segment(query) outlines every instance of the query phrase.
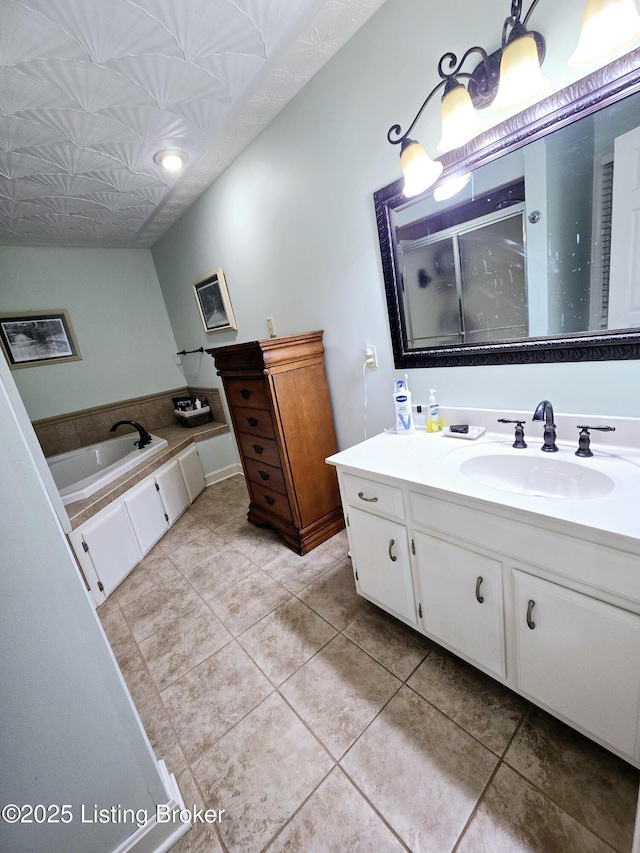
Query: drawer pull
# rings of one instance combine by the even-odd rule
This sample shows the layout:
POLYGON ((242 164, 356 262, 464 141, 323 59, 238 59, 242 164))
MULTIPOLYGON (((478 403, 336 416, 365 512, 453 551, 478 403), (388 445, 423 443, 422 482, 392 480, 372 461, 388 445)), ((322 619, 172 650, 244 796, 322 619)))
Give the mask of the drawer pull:
POLYGON ((264 451, 264 447, 258 444, 253 444, 252 446, 255 451, 258 455, 262 454, 264 451))
POLYGON ((258 425, 258 419, 254 417, 247 417, 247 419, 246 419, 250 426, 255 427, 258 425))
POLYGON ((379 498, 375 497, 369 498, 365 497, 363 492, 358 492, 358 497, 362 500, 366 502, 377 502, 379 498))
POLYGON ((240 395, 241 395, 243 399, 247 400, 249 399, 251 395, 251 391, 247 389, 241 389, 240 391, 240 395))
POLYGON ((265 481, 269 480, 270 478, 270 474, 262 470, 259 470, 258 472, 261 478, 265 481))
POLYGON ((482 576, 479 576, 476 583, 475 594, 477 600, 480 604, 484 603, 484 597, 480 593, 480 588, 483 581, 482 576))
POLYGON ((265 495, 265 501, 266 501, 268 505, 273 506, 275 503, 275 499, 267 495, 265 495))
POLYGON ((392 549, 395 543, 395 539, 391 539, 389 543, 388 552, 390 560, 394 562, 398 559, 397 558, 392 552, 392 549))
POLYGON ((532 630, 536 628, 535 622, 532 621, 531 617, 533 609, 535 605, 535 600, 529 600, 528 605, 526 619, 528 627, 532 630))

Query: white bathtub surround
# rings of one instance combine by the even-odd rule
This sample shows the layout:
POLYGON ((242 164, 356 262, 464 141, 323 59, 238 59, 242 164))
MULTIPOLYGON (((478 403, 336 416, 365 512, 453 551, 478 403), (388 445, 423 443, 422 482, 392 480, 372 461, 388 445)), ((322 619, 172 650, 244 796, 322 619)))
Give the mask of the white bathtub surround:
POLYGON ((155 435, 151 435, 152 441, 140 450, 136 443, 140 438, 135 432, 57 455, 47 459, 54 481, 65 505, 88 498, 101 488, 109 484, 168 446, 167 440, 155 435))
POLYGON ((588 415, 556 415, 558 453, 542 452, 543 423, 531 423, 532 413, 483 410, 442 409, 446 424, 461 423, 486 427, 486 432, 473 442, 419 429, 410 437, 384 433, 329 458, 338 469, 357 590, 363 596, 627 760, 640 767, 640 572, 640 518, 636 509, 640 487, 640 420, 588 415), (611 425, 617 432, 591 434, 592 458, 577 458, 579 425, 611 425), (498 417, 525 420, 526 449, 513 449, 514 425, 497 424, 498 417))

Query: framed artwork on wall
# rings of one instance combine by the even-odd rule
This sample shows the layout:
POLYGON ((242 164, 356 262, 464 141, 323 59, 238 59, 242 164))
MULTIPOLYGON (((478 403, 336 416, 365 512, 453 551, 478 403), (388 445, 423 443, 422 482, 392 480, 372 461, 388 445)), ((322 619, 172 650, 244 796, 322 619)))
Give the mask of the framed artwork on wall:
POLYGON ((224 275, 221 268, 198 280, 193 285, 196 299, 205 331, 212 332, 237 328, 224 275))
POLYGON ((69 316, 66 310, 59 311, 27 312, 10 314, 6 313, 0 314, 0 339, 11 369, 78 360, 82 358, 74 335, 69 316))

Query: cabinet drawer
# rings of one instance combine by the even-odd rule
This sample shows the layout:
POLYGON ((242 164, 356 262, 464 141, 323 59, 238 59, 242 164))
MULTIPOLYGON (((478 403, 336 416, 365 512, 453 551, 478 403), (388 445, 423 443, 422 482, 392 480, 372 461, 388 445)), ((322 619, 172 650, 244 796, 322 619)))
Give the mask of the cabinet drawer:
POLYGON ((268 465, 249 458, 245 458, 245 469, 249 480, 265 487, 269 488, 282 494, 287 494, 287 491, 282 470, 279 468, 268 465))
POLYGON ((228 398, 229 406, 234 410, 237 406, 269 410, 269 402, 266 383, 264 379, 256 378, 258 379, 228 379, 225 383, 225 388, 228 398))
POLYGON ((252 482, 250 485, 253 503, 265 510, 287 521, 292 522, 292 515, 287 497, 270 489, 252 482))
POLYGON ((269 438, 275 438, 275 431, 270 412, 264 409, 258 409, 242 407, 235 408, 235 417, 238 430, 242 432, 269 438))
POLYGON ((403 520, 405 516, 403 495, 402 490, 396 487, 374 481, 345 474, 343 478, 347 501, 350 505, 376 513, 388 515, 403 520))
POLYGON ((239 433, 238 438, 241 448, 243 456, 249 459, 253 459, 276 467, 280 467, 280 458, 277 443, 271 439, 239 433))

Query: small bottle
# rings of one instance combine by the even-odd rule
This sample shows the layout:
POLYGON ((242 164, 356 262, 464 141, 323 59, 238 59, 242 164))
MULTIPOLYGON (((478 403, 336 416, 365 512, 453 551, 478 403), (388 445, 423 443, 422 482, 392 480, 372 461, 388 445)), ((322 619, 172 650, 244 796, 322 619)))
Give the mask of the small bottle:
POLYGON ((430 389, 429 403, 426 428, 429 433, 440 432, 443 430, 443 424, 439 412, 439 406, 435 396, 436 392, 434 389, 430 389))
POLYGON ((394 379, 394 392, 393 396, 396 414, 396 433, 399 435, 405 435, 414 433, 415 429, 411 405, 411 395, 408 389, 407 378, 405 374, 405 379, 394 379))

